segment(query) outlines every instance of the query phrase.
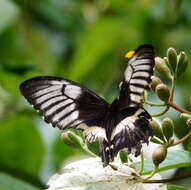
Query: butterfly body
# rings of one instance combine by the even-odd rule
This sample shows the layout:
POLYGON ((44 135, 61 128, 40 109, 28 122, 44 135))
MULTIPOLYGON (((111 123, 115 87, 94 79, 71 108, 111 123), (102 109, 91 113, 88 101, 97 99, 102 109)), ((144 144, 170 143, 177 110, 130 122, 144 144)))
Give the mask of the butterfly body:
POLYGON ((154 54, 153 47, 149 45, 143 45, 134 50, 134 56, 131 52, 132 57, 129 61, 123 80, 120 84, 120 93, 118 98, 117 98, 110 104, 95 93, 79 84, 69 80, 57 77, 43 76, 35 77, 24 82, 20 85, 20 91, 28 101, 43 117, 45 121, 53 126, 61 129, 74 128, 83 130, 86 137, 89 142, 99 140, 101 145, 101 154, 103 166, 107 166, 114 158, 121 149, 127 149, 128 153, 132 152, 137 156, 140 154, 142 143, 148 143, 148 139, 152 136, 153 130, 149 123, 151 119, 150 115, 142 106, 142 95, 144 91, 148 86, 153 71, 154 63, 154 54))

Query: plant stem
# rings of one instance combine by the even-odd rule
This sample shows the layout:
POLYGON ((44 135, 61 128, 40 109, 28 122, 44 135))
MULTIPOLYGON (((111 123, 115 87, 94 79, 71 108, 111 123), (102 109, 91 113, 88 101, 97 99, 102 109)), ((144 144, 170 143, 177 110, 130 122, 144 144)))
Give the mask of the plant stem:
POLYGON ((88 149, 87 145, 85 145, 81 147, 83 148, 82 149, 89 154, 94 157, 99 157, 97 155, 88 149))
POLYGON ((158 167, 155 165, 154 164, 154 169, 153 170, 148 177, 145 178, 141 181, 143 182, 147 181, 154 176, 157 171, 158 167))
POLYGON ((182 113, 186 113, 190 115, 191 115, 191 112, 187 110, 180 107, 172 102, 169 102, 168 105, 172 107, 182 113))
POLYGON ((151 180, 143 181, 143 183, 163 183, 175 181, 188 178, 191 177, 191 173, 190 173, 183 175, 174 177, 172 178, 167 179, 155 180, 151 180))
POLYGON ((178 144, 182 143, 188 139, 190 136, 191 138, 191 132, 188 133, 182 138, 178 140, 171 145, 169 146, 174 146, 178 144))
POLYGON ((174 93, 175 89, 175 77, 173 75, 172 81, 172 85, 170 95, 169 102, 173 102, 174 93))
POLYGON ((164 104, 160 104, 152 102, 147 100, 148 101, 143 102, 151 106, 157 106, 161 107, 167 105, 163 103, 164 104))
POLYGON ((151 114, 152 117, 157 117, 162 115, 168 111, 170 107, 169 106, 165 106, 167 107, 162 111, 158 113, 154 114, 151 114))
POLYGON ((141 163, 140 176, 143 172, 144 170, 144 154, 142 150, 141 155, 141 163))

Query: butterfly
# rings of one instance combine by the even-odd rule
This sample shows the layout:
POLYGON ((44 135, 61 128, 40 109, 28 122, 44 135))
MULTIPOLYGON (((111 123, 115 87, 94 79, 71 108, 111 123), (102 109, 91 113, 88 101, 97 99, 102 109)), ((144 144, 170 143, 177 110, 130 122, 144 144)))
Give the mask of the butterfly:
POLYGON ((107 166, 114 158, 121 149, 126 149, 128 154, 132 153, 136 156, 140 155, 141 149, 143 143, 148 143, 149 138, 153 135, 153 130, 149 122, 152 119, 148 112, 142 107, 143 102, 142 99, 143 92, 148 88, 153 73, 154 63, 154 48, 150 45, 141 45, 136 49, 127 53, 125 57, 129 58, 128 65, 124 73, 124 79, 120 82, 119 89, 120 87, 119 97, 117 98, 110 104, 100 96, 88 89, 75 82, 62 78, 47 76, 41 76, 32 78, 23 82, 20 86, 20 90, 23 95, 43 117, 46 122, 51 124, 53 127, 57 127, 62 130, 72 128, 83 130, 88 142, 100 141, 100 149, 103 166, 107 166))

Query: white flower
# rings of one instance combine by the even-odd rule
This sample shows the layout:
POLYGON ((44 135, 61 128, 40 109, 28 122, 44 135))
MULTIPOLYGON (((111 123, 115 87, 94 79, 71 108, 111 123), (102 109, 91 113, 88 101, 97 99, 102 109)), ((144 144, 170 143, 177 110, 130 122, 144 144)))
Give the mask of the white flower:
MULTIPOLYGON (((100 158, 89 158, 80 161, 74 162, 64 167, 62 174, 56 174, 52 176, 48 183, 49 188, 46 190, 128 190, 167 190, 166 185, 156 184, 145 184, 140 181, 140 177, 135 170, 130 167, 120 163, 114 162, 112 163, 112 167, 110 166, 103 168, 100 158)), ((158 174, 156 178, 160 177, 158 174)))

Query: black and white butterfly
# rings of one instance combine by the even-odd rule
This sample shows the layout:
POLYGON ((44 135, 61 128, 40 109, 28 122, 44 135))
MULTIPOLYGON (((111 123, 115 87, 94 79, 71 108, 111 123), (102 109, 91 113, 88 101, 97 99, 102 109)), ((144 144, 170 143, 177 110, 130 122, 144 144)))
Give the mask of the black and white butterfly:
POLYGON ((149 123, 151 117, 147 111, 142 106, 142 94, 149 84, 152 73, 153 75, 154 59, 154 51, 152 45, 140 45, 133 53, 130 59, 124 74, 124 78, 120 85, 120 92, 119 97, 114 100, 111 105, 102 98, 93 92, 77 83, 62 78, 46 76, 35 77, 24 82, 20 85, 20 91, 28 101, 42 115, 45 121, 53 126, 61 129, 74 128, 83 130, 88 141, 91 142, 99 140, 101 144, 101 154, 103 166, 107 166, 114 158, 121 149, 127 149, 129 153, 133 152, 137 156, 139 155, 142 147, 142 143, 148 143, 148 139, 153 135, 153 130, 149 123))

